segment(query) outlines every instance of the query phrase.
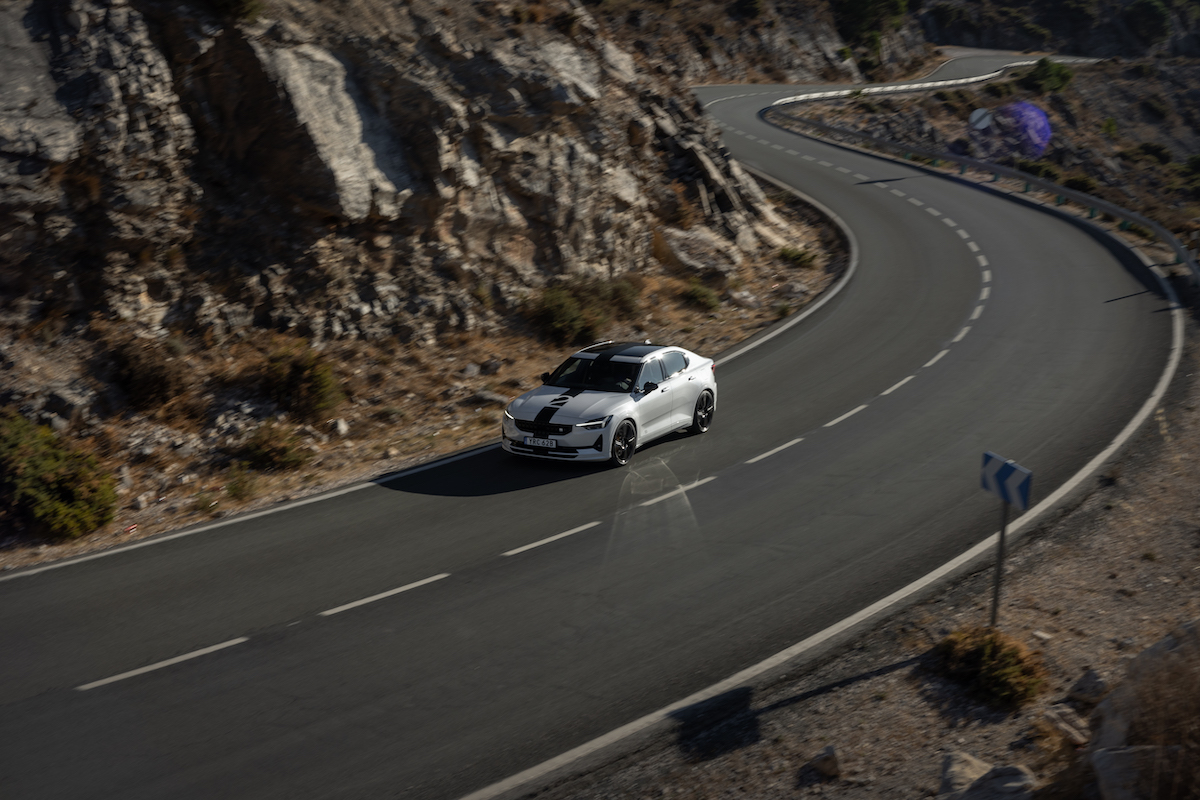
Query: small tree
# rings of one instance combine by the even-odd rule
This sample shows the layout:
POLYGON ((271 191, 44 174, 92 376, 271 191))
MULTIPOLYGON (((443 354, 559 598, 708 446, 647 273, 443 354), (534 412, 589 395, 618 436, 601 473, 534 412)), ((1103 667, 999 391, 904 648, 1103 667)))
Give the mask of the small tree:
POLYGON ((47 426, 38 427, 16 414, 0 415, 0 506, 27 525, 33 534, 54 539, 74 539, 93 531, 114 519, 116 502, 115 483, 112 475, 102 469, 94 457, 71 449, 47 426))

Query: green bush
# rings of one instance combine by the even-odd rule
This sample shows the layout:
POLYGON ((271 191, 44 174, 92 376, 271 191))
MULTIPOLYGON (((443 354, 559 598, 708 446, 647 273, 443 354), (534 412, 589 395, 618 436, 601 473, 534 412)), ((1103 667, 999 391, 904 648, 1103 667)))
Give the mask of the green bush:
POLYGON ((258 488, 257 484, 258 476, 241 461, 234 461, 227 471, 225 488, 228 495, 233 499, 239 501, 250 499, 256 495, 258 488))
MULTIPOLYGON (((295 469, 306 463, 311 457, 311 452, 303 447, 293 432, 279 425, 269 423, 259 427, 252 435, 249 440, 240 447, 236 455, 245 466, 264 471, 283 471, 295 469)), ((244 478, 248 483, 247 489, 253 489, 253 479, 235 473, 233 477, 244 478)))
POLYGON ((1169 117, 1172 113, 1172 109, 1170 105, 1164 98, 1159 95, 1152 95, 1143 99, 1140 104, 1141 108, 1157 120, 1163 120, 1169 117))
POLYGON ((804 268, 812 267, 816 257, 811 252, 798 248, 786 246, 779 251, 780 257, 794 266, 804 268))
POLYGON ((1107 117, 1102 124, 1102 132, 1107 136, 1111 138, 1116 137, 1118 130, 1116 119, 1112 117, 1107 117))
POLYGON ((113 519, 117 500, 113 476, 101 468, 93 456, 73 450, 48 427, 38 427, 16 414, 0 416, 0 508, 25 523, 35 535, 55 539, 74 539, 95 530, 113 519))
POLYGON ((1073 71, 1064 65, 1053 61, 1048 58, 1041 58, 1032 69, 1020 82, 1026 88, 1039 94, 1061 91, 1073 80, 1073 71))
POLYGON ((1169 36, 1171 29, 1171 23, 1170 12, 1161 0, 1135 0, 1125 10, 1123 15, 1126 23, 1135 35, 1146 44, 1155 44, 1164 40, 1169 36))
POLYGON ((1017 169, 1037 177, 1045 179, 1054 182, 1058 181, 1060 175, 1057 169, 1052 165, 1043 161, 1031 161, 1022 159, 1018 159, 1016 163, 1017 169))
POLYGON ((598 341, 612 317, 631 318, 640 310, 641 281, 635 276, 630 275, 613 280, 593 279, 578 279, 562 284, 546 288, 528 310, 529 319, 549 338, 563 344, 571 344, 598 341))
POLYGON ((883 29, 895 27, 908 10, 908 0, 832 0, 831 4, 839 29, 847 40, 870 45, 870 33, 878 34, 883 29))
POLYGON ((1086 193, 1090 193, 1094 192, 1096 185, 1095 181, 1089 176, 1084 175, 1082 176, 1073 176, 1065 180, 1063 184, 1065 188, 1086 193))
POLYGON ((715 310, 720 306, 720 300, 718 294, 695 278, 693 278, 686 289, 681 293, 682 299, 696 306, 710 311, 715 310))
POLYGON ((265 380, 267 393, 283 407, 310 421, 318 421, 332 412, 346 398, 331 366, 320 353, 306 347, 301 350, 279 350, 268 359, 265 380))
POLYGON ((264 0, 209 0, 209 4, 214 11, 221 16, 237 21, 250 22, 255 22, 265 9, 264 0))
POLYGON ((1044 683, 1045 671, 1039 656, 1029 651, 1024 645, 995 629, 983 627, 972 627, 954 631, 935 647, 934 653, 938 660, 940 671, 948 677, 965 685, 984 702, 998 709, 1014 709, 1034 699, 1044 683))
POLYGON ((172 355, 165 345, 154 341, 133 338, 117 343, 112 349, 115 382, 125 394, 131 406, 140 410, 157 408, 183 394, 192 376, 185 361, 172 355))

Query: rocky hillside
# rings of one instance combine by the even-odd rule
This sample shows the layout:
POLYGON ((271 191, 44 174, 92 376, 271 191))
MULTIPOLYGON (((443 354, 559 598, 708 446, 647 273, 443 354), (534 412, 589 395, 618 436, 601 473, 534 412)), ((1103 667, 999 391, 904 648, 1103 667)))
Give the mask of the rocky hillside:
MULTIPOLYGON (((0 423, 17 415, 47 425, 118 478, 119 512, 107 530, 177 524, 188 517, 317 487, 353 464, 365 474, 489 438, 497 407, 578 338, 638 336, 718 350, 814 297, 842 264, 837 233, 808 209, 763 189, 728 158, 687 87, 703 82, 880 80, 926 69, 933 39, 971 38, 942 3, 906 14, 903 0, 735 0, 729 4, 567 0, 391 3, 377 0, 19 0, 0 6, 0 423)), ((14 486, 0 485, 0 525, 19 534, 10 545, 50 533, 13 505, 14 486)), ((1141 48, 1184 48, 1192 18, 1172 5, 1169 35, 1141 48)))

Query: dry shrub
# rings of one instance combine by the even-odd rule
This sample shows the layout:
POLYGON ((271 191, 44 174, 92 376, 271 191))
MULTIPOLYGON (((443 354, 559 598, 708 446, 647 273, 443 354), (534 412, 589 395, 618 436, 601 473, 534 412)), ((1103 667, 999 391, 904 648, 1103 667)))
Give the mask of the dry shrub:
POLYGON ((181 358, 172 355, 164 345, 158 342, 135 338, 128 338, 114 343, 111 350, 114 362, 114 380, 124 393, 132 407, 145 411, 159 408, 181 396, 189 386, 191 374, 186 362, 181 358))
POLYGON ((295 433, 280 425, 269 423, 259 427, 239 449, 236 455, 244 465, 237 468, 241 471, 245 467, 266 471, 284 471, 299 468, 312 457, 312 452, 304 448, 295 433))
POLYGON ((1150 800, 1178 800, 1200 797, 1200 657, 1189 658, 1169 658, 1155 674, 1143 676, 1136 689, 1138 713, 1131 725, 1127 741, 1130 746, 1152 746, 1164 748, 1160 755, 1140 771, 1138 796, 1150 800))
POLYGON ((1014 709, 1032 700, 1037 694, 1045 680, 1045 670, 1039 655, 1029 650, 1025 645, 996 629, 985 627, 970 627, 951 632, 935 649, 943 673, 948 677, 965 685, 978 697, 990 706, 1000 709, 1014 709))

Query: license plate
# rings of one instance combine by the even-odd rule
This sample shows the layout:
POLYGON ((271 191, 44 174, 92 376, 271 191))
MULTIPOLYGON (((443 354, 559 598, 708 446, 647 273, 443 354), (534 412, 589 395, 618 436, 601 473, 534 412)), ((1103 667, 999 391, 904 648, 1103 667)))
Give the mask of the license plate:
POLYGON ((555 448, 557 445, 556 440, 530 437, 524 437, 524 444, 531 447, 550 448, 555 448))

